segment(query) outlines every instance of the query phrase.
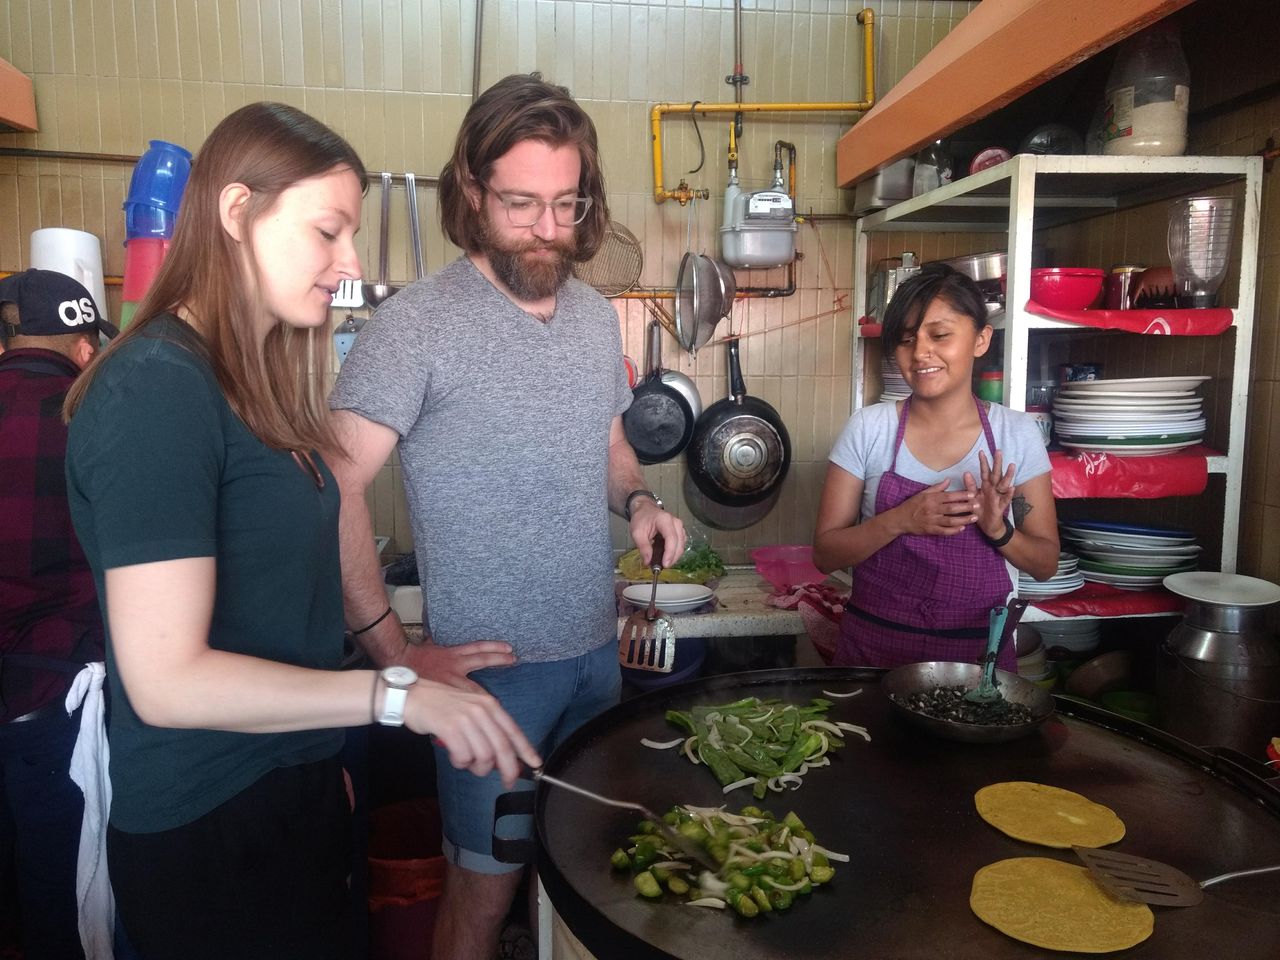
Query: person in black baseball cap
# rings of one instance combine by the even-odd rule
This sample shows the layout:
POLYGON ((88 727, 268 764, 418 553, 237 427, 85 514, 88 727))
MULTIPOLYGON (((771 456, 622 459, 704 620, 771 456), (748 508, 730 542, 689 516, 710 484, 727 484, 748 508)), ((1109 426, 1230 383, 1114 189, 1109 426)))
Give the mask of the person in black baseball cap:
POLYGON ((113 337, 117 328, 106 322, 89 292, 73 278, 53 271, 30 270, 0 280, 0 327, 8 336, 7 350, 0 354, 0 448, 6 507, 0 515, 0 691, 0 808, 0 872, 17 878, 12 900, 19 906, 27 956, 83 958, 77 919, 77 863, 85 799, 69 771, 85 709, 67 713, 66 696, 77 674, 104 658, 104 633, 93 572, 73 529, 63 466, 69 436, 61 415, 65 395, 97 351, 100 332, 113 337))
POLYGON ((0 325, 10 350, 31 347, 55 351, 69 357, 83 368, 96 351, 99 334, 110 340, 120 332, 106 317, 87 289, 74 278, 56 271, 29 269, 0 280, 0 325))

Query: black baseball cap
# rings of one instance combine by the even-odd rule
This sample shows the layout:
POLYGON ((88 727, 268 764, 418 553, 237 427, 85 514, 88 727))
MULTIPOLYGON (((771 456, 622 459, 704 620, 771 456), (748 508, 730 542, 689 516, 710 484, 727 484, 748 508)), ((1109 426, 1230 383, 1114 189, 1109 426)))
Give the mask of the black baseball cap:
POLYGON ((16 305, 18 312, 18 325, 3 323, 8 336, 47 336, 97 332, 111 339, 119 333, 118 328, 107 320, 89 291, 75 279, 63 273, 47 270, 29 269, 0 280, 0 304, 10 302, 16 305))

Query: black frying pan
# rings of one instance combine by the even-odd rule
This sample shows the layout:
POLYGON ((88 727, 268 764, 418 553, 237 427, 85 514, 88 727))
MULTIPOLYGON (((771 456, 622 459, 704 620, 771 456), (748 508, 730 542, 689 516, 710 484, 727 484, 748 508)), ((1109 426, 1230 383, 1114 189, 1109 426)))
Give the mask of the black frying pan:
POLYGON ((684 450, 692 437, 696 418, 688 401, 678 389, 663 381, 660 354, 661 330, 656 322, 651 322, 648 332, 650 362, 645 378, 634 388, 632 405, 622 415, 624 431, 641 464, 653 464, 668 461, 684 450))
POLYGON ((714 403, 699 418, 689 442, 687 458, 689 473, 697 487, 710 499, 725 506, 742 507, 754 505, 768 499, 782 483, 789 468, 791 453, 789 434, 777 411, 764 400, 747 395, 739 360, 739 342, 736 338, 728 341, 729 396, 714 403))

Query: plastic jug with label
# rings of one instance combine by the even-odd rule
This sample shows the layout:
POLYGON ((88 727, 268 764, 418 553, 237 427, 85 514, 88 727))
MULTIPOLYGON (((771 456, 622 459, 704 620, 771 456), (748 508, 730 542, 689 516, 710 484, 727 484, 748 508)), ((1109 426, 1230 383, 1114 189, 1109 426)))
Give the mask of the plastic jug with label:
POLYGON ((1187 117, 1190 87, 1190 72, 1174 24, 1162 21, 1131 37, 1122 44, 1106 85, 1102 128, 1099 133, 1104 154, 1132 156, 1177 156, 1185 153, 1187 142, 1187 117))

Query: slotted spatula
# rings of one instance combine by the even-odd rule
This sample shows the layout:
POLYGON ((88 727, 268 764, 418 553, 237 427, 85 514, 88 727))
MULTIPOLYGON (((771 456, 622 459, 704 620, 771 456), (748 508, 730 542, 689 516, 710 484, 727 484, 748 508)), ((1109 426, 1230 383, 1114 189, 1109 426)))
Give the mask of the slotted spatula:
POLYGON ((660 615, 656 607, 656 593, 665 543, 661 534, 654 534, 650 567, 652 575, 652 587, 650 601, 646 610, 633 612, 624 623, 619 641, 619 661, 623 666, 663 673, 671 673, 675 656, 675 636, 673 623, 666 615, 660 615))
POLYGON ((1073 846, 1073 850, 1101 886, 1115 897, 1125 900, 1165 906, 1193 906, 1202 901, 1204 889, 1221 882, 1241 877, 1279 871, 1280 865, 1240 870, 1220 875, 1198 882, 1183 872, 1167 864, 1113 851, 1073 846))

